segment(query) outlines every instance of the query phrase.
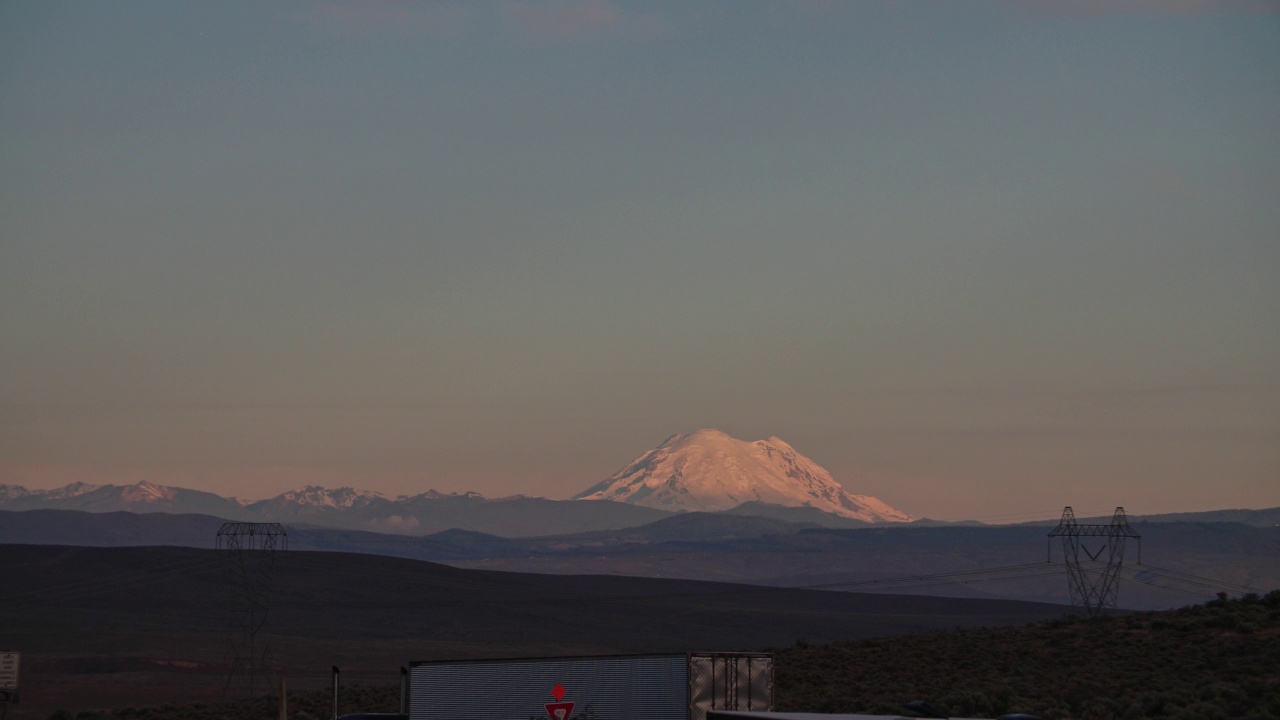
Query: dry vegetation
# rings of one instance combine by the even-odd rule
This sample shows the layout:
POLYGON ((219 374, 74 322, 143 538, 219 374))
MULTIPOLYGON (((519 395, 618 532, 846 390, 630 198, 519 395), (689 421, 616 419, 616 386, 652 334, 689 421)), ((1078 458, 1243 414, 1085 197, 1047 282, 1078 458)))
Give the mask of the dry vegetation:
MULTIPOLYGON (((1014 627, 963 630, 811 646, 803 643, 777 651, 775 704, 780 711, 900 713, 905 700, 924 699, 954 715, 994 717, 1009 712, 1034 713, 1046 719, 1100 720, 1138 718, 1229 718, 1280 719, 1280 590, 1267 595, 1218 600, 1177 610, 1087 620, 1070 618, 1014 627)), ((268 719, 275 717, 275 699, 265 698, 250 702, 118 709, 104 712, 56 712, 51 720, 212 720, 216 718, 268 719)), ((397 708, 397 687, 344 687, 341 711, 391 712, 397 708)), ((291 716, 303 720, 329 717, 328 692, 290 693, 291 716)))
POLYGON ((776 704, 781 711, 900 713, 904 701, 921 698, 954 715, 993 716, 1020 711, 1051 719, 1109 720, 1115 718, 1280 718, 1280 590, 1261 597, 1253 595, 1170 611, 1087 620, 1066 619, 1025 626, 886 638, 789 649, 778 653, 776 704))

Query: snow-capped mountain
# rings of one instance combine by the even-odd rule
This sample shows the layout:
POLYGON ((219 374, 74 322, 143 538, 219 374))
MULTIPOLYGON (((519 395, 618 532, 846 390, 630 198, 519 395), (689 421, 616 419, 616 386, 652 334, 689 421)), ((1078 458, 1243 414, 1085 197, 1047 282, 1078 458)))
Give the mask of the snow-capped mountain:
POLYGON ((10 487, 15 487, 23 493, 30 495, 38 495, 48 500, 64 500, 81 496, 98 490, 104 486, 80 482, 75 482, 66 486, 45 491, 28 491, 24 488, 17 486, 7 486, 10 487))
POLYGON ((291 523, 415 535, 458 528, 506 536, 551 535, 632 527, 685 511, 732 511, 737 515, 760 515, 821 524, 821 520, 803 514, 817 511, 862 522, 907 522, 913 518, 875 498, 846 493, 828 472, 777 438, 745 443, 715 430, 701 430, 690 435, 675 435, 602 483, 567 501, 521 496, 491 499, 473 492, 447 494, 431 490, 408 496, 389 497, 381 493, 347 487, 330 489, 310 484, 264 500, 250 501, 144 481, 131 485, 94 485, 78 482, 61 488, 32 490, 16 485, 0 485, 0 510, 20 511, 40 509, 146 513, 198 513, 229 520, 291 523), (605 504, 578 500, 614 500, 605 504))
POLYGON ((636 459, 609 478, 577 495, 574 499, 615 501, 672 511, 725 511, 749 502, 790 507, 811 507, 848 518, 869 522, 909 522, 914 518, 874 497, 848 494, 824 469, 777 437, 751 442, 738 440, 718 430, 705 429, 686 435, 677 434, 636 459))
POLYGON ((173 501, 178 495, 177 489, 165 486, 159 486, 146 481, 142 481, 134 485, 126 487, 120 492, 121 499, 128 503, 161 503, 173 501))
POLYGON ((26 496, 32 493, 23 486, 4 484, 0 486, 0 505, 26 496))
POLYGON ((521 496, 489 499, 477 493, 441 493, 431 489, 414 496, 389 498, 381 493, 350 488, 329 489, 312 485, 285 492, 272 498, 251 502, 198 491, 143 482, 131 486, 75 484, 49 490, 32 490, 16 485, 0 485, 0 511, 73 510, 101 513, 124 511, 134 513, 198 513, 228 520, 293 523, 411 535, 432 533, 459 528, 507 536, 524 536, 604 530, 634 526, 666 517, 668 513, 648 508, 619 504, 586 503, 521 496))
POLYGON ((135 512, 202 513, 227 517, 244 507, 240 501, 201 491, 172 487, 142 481, 132 485, 96 485, 78 482, 59 488, 44 490, 28 490, 22 486, 0 485, 0 508, 8 510, 46 509, 65 509, 98 512, 130 511, 135 512))
POLYGON ((273 498, 255 503, 250 506, 256 511, 268 511, 285 509, 318 511, 331 510, 337 511, 355 508, 360 509, 390 504, 394 502, 381 493, 345 487, 334 489, 329 489, 319 486, 310 485, 283 493, 273 498))

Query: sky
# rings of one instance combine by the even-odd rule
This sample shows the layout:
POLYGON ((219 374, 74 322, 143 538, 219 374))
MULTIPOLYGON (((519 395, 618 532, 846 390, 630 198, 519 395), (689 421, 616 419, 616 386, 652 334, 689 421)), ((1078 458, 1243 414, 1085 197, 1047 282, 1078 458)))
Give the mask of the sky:
POLYGON ((257 499, 311 483, 411 495, 428 490, 569 498, 672 435, 710 426, 747 440, 778 436, 827 469, 849 492, 875 496, 920 518, 1002 518, 1124 506, 1131 514, 1280 505, 1280 4, 1271 0, 825 0, 630 2, 615 0, 204 3, 5 0, 0 18, 0 482, 33 487, 147 481, 257 499))

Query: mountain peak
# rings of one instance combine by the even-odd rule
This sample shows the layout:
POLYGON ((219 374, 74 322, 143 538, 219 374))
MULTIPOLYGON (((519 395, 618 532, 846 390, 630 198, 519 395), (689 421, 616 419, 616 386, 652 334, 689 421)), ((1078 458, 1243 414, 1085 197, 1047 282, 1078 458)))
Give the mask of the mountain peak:
POLYGON ((0 484, 0 501, 10 500, 31 495, 33 493, 23 486, 17 485, 0 484))
POLYGON ((173 500, 176 494, 175 489, 165 486, 159 485, 143 480, 131 486, 127 486, 121 489, 120 496, 123 501, 131 503, 135 502, 152 503, 173 500))
POLYGON ((812 507, 841 516, 871 522, 910 522, 911 516, 873 497, 848 494, 827 471, 776 436, 751 442, 739 440, 716 429, 701 429, 691 433, 671 435, 656 448, 640 456, 606 480, 578 494, 574 499, 615 501, 673 511, 722 511, 750 502, 796 507, 812 507))
POLYGON ((699 439, 703 440, 724 441, 736 441, 729 434, 714 428, 702 428, 686 435, 677 434, 672 436, 674 438, 699 439))
POLYGON ((345 487, 329 489, 316 485, 307 485, 300 488, 283 493, 265 502, 280 506, 296 506, 319 509, 341 509, 367 505, 379 501, 387 501, 382 493, 345 487))
POLYGON ((89 494, 104 487, 112 487, 110 486, 103 486, 80 482, 73 482, 61 488, 57 488, 45 491, 36 491, 50 499, 67 499, 89 494))

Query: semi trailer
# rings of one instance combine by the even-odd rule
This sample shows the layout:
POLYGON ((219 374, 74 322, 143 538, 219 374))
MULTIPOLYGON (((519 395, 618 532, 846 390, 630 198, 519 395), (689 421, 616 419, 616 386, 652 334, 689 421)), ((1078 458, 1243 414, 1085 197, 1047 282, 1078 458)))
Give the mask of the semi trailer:
POLYGON ((763 711, 772 710, 773 655, 765 653, 692 652, 671 654, 558 657, 493 660, 416 662, 409 665, 409 720, 706 720, 709 709, 763 711))

